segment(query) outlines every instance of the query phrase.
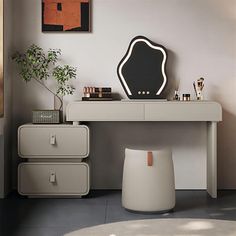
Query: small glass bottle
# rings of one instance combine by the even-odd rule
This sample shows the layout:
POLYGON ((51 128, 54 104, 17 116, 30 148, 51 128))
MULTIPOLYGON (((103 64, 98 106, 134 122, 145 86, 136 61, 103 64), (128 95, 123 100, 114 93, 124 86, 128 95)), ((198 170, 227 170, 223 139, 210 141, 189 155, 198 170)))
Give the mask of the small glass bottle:
POLYGON ((178 92, 178 90, 175 90, 174 99, 174 100, 179 101, 180 99, 178 92))

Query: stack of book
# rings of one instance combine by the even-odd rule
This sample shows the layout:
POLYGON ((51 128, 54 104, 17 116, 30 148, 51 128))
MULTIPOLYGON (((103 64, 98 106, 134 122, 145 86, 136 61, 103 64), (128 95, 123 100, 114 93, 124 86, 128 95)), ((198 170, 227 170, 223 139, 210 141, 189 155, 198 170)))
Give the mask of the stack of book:
POLYGON ((83 101, 111 101, 112 99, 112 91, 111 87, 84 87, 83 91, 84 95, 82 98, 83 101))

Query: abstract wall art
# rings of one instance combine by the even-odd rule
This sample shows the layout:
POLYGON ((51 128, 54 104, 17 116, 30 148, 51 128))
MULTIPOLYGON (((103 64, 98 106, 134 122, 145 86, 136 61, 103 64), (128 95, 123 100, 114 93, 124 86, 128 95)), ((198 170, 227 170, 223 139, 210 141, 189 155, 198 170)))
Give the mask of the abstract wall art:
POLYGON ((77 31, 90 32, 90 8, 91 0, 42 0, 42 32, 55 31, 77 31))

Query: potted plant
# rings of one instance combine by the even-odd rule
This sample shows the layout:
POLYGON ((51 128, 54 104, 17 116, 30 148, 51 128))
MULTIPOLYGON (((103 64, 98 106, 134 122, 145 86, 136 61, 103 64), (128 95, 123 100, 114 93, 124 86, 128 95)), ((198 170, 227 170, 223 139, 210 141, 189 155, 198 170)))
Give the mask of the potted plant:
POLYGON ((59 109, 61 112, 63 105, 63 95, 71 95, 75 92, 75 88, 69 84, 69 81, 76 78, 76 68, 72 66, 68 65, 58 65, 59 56, 61 55, 61 49, 49 49, 46 54, 42 48, 34 44, 33 44, 23 53, 16 52, 13 56, 12 59, 18 64, 20 77, 27 83, 33 79, 46 89, 59 100, 59 109), (56 82, 57 86, 56 90, 54 91, 48 87, 45 83, 49 78, 54 80, 56 82))

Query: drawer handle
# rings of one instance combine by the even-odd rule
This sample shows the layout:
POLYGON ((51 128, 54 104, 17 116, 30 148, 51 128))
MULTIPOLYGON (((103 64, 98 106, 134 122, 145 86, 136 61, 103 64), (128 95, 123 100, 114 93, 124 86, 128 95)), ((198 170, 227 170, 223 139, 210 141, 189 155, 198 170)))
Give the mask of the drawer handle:
POLYGON ((50 174, 49 181, 51 183, 56 183, 56 174, 57 173, 53 172, 50 174))
POLYGON ((54 134, 50 134, 50 143, 51 145, 55 145, 56 143, 56 135, 54 134))

